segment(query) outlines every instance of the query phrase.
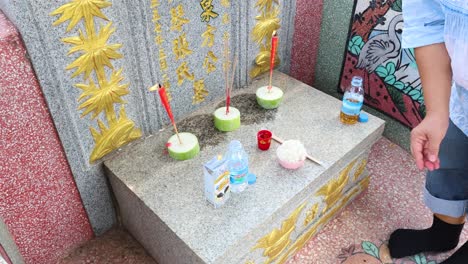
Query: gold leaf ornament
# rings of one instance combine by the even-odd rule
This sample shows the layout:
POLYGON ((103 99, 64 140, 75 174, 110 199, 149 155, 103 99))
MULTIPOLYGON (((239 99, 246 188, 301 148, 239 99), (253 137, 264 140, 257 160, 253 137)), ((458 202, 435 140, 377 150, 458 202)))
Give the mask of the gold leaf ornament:
MULTIPOLYGON (((261 45, 260 50, 255 59, 255 65, 250 72, 251 79, 252 78, 254 78, 265 72, 269 71, 270 67, 271 49, 271 45, 261 45)), ((280 65, 281 61, 279 57, 277 56, 276 55, 275 62, 275 66, 276 66, 280 65)))
POLYGON ((79 29, 79 36, 64 38, 62 41, 75 47, 70 48, 68 55, 78 52, 82 54, 65 69, 69 70, 77 68, 71 77, 75 77, 84 72, 85 79, 88 79, 92 72, 95 71, 99 79, 105 78, 105 74, 104 65, 113 70, 113 66, 111 62, 112 59, 118 59, 124 57, 116 51, 121 48, 123 44, 108 44, 107 41, 114 32, 116 28, 112 28, 112 23, 109 23, 101 29, 97 35, 92 34, 87 36, 79 29))
POLYGON ((316 203, 308 210, 306 214, 306 218, 304 222, 304 226, 306 226, 312 222, 315 218, 317 216, 318 208, 319 204, 317 203, 316 203))
POLYGON ((274 31, 280 29, 280 20, 278 17, 279 13, 279 9, 277 8, 271 12, 267 12, 263 11, 262 14, 256 17, 257 22, 253 29, 252 34, 253 39, 257 44, 261 44, 264 39, 271 40, 272 35, 274 31))
POLYGON ((92 135, 96 145, 91 154, 90 158, 90 162, 93 162, 99 159, 108 154, 114 150, 133 140, 140 138, 142 134, 140 129, 136 128, 134 122, 127 118, 124 107, 123 105, 120 110, 118 118, 114 117, 108 120, 109 126, 107 127, 100 119, 98 122, 99 131, 92 127, 90 129, 92 135))
POLYGON ((304 203, 298 207, 287 219, 282 222, 281 229, 274 229, 272 232, 258 240, 257 244, 251 250, 260 249, 264 249, 263 255, 269 259, 264 263, 272 263, 289 245, 292 242, 290 237, 292 232, 296 229, 296 223, 299 216, 306 204, 304 203))
POLYGON ((284 254, 280 257, 276 263, 281 264, 286 263, 286 262, 290 257, 294 255, 303 248, 312 237, 317 233, 318 229, 320 226, 320 224, 315 224, 317 225, 312 226, 309 230, 299 237, 284 254))
POLYGON ((108 7, 113 4, 105 0, 73 0, 66 4, 65 4, 58 8, 49 15, 53 16, 60 15, 62 16, 52 24, 56 26, 70 20, 69 24, 66 30, 68 32, 71 30, 83 19, 88 33, 91 33, 94 29, 94 16, 104 19, 104 20, 108 20, 106 16, 101 12, 101 9, 108 7))
POLYGON ((258 0, 255 6, 257 8, 262 9, 266 11, 271 11, 273 7, 273 4, 279 4, 279 0, 258 0))
POLYGON ((370 183, 370 176, 368 176, 362 180, 359 184, 362 190, 362 191, 368 188, 368 187, 370 183))
POLYGON ((366 177, 364 180, 359 183, 359 186, 354 187, 338 204, 337 206, 330 210, 320 217, 318 221, 307 231, 298 238, 279 259, 276 263, 280 264, 285 263, 290 257, 294 255, 304 247, 312 237, 316 234, 319 229, 324 226, 340 211, 341 211, 348 202, 353 197, 358 193, 364 190, 368 186, 370 177, 366 177))
POLYGON ((316 195, 319 196, 324 196, 324 200, 326 204, 322 212, 326 212, 330 208, 342 197, 343 191, 347 184, 349 179, 349 173, 355 164, 356 160, 349 164, 346 168, 341 171, 338 179, 333 179, 329 181, 326 185, 319 189, 316 195))
POLYGON ((365 159, 363 159, 360 164, 358 168, 356 170, 354 174, 354 181, 359 180, 357 179, 361 176, 365 169, 367 164, 367 160, 365 159))
MULTIPOLYGON (((272 36, 273 32, 280 28, 280 21, 279 14, 280 12, 278 0, 258 0, 255 6, 260 14, 256 18, 257 22, 251 32, 253 39, 260 47, 259 53, 256 57, 254 67, 250 71, 250 77, 254 78, 269 70, 270 66, 270 53, 272 36)), ((280 65, 280 59, 277 53, 275 61, 275 66, 280 65)))
POLYGON ((62 15, 53 23, 54 27, 69 20, 67 32, 73 29, 83 20, 85 30, 77 30, 78 36, 61 39, 64 43, 72 45, 69 51, 68 55, 78 54, 78 56, 71 64, 67 66, 66 70, 75 70, 72 77, 84 74, 85 83, 78 84, 75 86, 83 91, 78 101, 82 102, 78 108, 84 110, 82 116, 92 114, 93 119, 104 112, 108 127, 98 118, 99 131, 91 127, 90 129, 95 145, 89 159, 92 163, 128 142, 142 136, 141 132, 131 120, 127 118, 123 105, 120 109, 119 118, 114 109, 114 104, 124 104, 121 97, 128 94, 128 84, 119 84, 122 80, 121 71, 114 71, 112 60, 124 57, 117 50, 121 48, 123 44, 107 44, 108 40, 115 30, 110 22, 95 28, 94 19, 99 18, 109 21, 107 17, 102 13, 102 9, 110 6, 113 4, 106 0, 71 0, 49 14, 53 16, 62 15), (105 67, 110 68, 112 72, 108 81, 105 71, 105 67), (94 71, 96 79, 92 75, 94 71))
POLYGON ((124 104, 125 102, 121 97, 130 93, 128 89, 129 84, 119 84, 124 79, 121 75, 122 70, 112 72, 110 80, 104 80, 100 81, 99 86, 100 88, 97 87, 92 79, 89 79, 89 84, 76 84, 75 86, 83 91, 78 100, 82 101, 87 98, 84 102, 80 104, 79 109, 85 109, 82 115, 82 117, 92 112, 92 119, 96 118, 101 112, 105 112, 107 117, 111 117, 114 112, 114 108, 113 104, 124 104))

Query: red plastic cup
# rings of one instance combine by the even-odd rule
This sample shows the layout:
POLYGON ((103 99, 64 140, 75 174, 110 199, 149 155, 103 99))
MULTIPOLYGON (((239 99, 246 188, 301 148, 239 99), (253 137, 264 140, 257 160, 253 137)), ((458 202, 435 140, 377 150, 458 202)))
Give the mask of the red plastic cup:
POLYGON ((261 150, 265 151, 269 149, 271 144, 272 134, 273 133, 268 130, 260 130, 257 134, 258 148, 261 150))

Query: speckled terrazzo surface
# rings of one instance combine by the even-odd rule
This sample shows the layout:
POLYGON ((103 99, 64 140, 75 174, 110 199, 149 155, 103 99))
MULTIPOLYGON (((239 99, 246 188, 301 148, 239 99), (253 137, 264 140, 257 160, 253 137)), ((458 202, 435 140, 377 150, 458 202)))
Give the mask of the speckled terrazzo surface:
POLYGON ((320 43, 315 71, 315 77, 314 87, 328 93, 336 93, 339 81, 347 39, 354 1, 346 0, 323 0, 323 8, 322 21, 320 35, 320 43))
POLYGON ((157 264, 145 251, 125 230, 118 228, 114 228, 101 236, 77 248, 67 256, 57 262, 56 264, 82 264, 84 263, 89 264, 109 264, 113 263, 118 264, 157 264))
POLYGON ((64 254, 77 245, 92 238, 93 233, 83 206, 65 155, 38 83, 19 35, 11 23, 7 21, 4 15, 0 11, 0 217, 5 223, 26 263, 39 264, 47 264, 64 254))
MULTIPOLYGON (((440 260, 445 258, 447 254, 438 256, 428 255, 420 255, 421 259, 427 259, 426 263, 408 258, 391 262, 387 251, 383 245, 392 231, 398 228, 427 228, 432 222, 432 214, 424 205, 422 201, 422 192, 424 184, 424 173, 417 170, 410 155, 397 145, 384 138, 374 145, 370 157, 368 166, 371 177, 371 182, 368 190, 345 209, 338 217, 333 220, 294 257, 289 263, 307 264, 362 263, 366 259, 368 264, 385 264, 389 263, 404 264, 418 264, 427 263, 431 260, 440 260), (371 249, 375 247, 379 253, 379 258, 371 258, 365 249, 371 249)), ((464 229, 464 236, 460 245, 468 238, 467 228, 464 229)))
POLYGON ((317 0, 313 1, 307 0, 296 0, 296 11, 294 29, 294 39, 291 57, 291 66, 290 75, 295 78, 307 84, 312 85, 315 75, 315 68, 319 44, 322 16, 323 0, 317 0))
MULTIPOLYGON (((444 259, 448 254, 438 256, 430 255, 422 255, 417 260, 407 259, 391 261, 385 246, 384 246, 389 234, 396 228, 402 227, 423 228, 431 223, 431 214, 424 206, 421 199, 424 174, 416 169, 408 153, 398 146, 384 138, 377 142, 372 149, 369 161, 369 169, 372 179, 368 190, 347 207, 337 218, 333 220, 294 257, 287 264, 352 264, 356 263, 379 264, 416 264, 427 263, 431 260, 444 259), (373 257, 365 252, 377 249, 380 258, 373 257)), ((102 239, 100 238, 78 249, 62 262, 67 264, 90 263, 100 263, 133 264, 146 263, 147 256, 138 254, 143 249, 135 247, 135 242, 119 235, 102 239), (113 258, 121 253, 125 254, 126 258, 113 258)), ((463 240, 460 244, 468 239, 468 231, 465 227, 463 240)))

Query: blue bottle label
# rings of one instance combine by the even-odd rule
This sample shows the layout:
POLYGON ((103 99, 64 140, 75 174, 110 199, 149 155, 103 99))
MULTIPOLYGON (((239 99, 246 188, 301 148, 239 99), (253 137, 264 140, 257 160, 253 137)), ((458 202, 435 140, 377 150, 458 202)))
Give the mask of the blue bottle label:
POLYGON ((355 95, 345 94, 343 99, 343 103, 341 111, 345 114, 351 116, 355 116, 359 115, 360 112, 363 105, 363 96, 361 95, 355 95))
POLYGON ((245 182, 246 182, 247 178, 248 168, 246 168, 243 170, 230 175, 230 180, 231 184, 241 184, 245 182))

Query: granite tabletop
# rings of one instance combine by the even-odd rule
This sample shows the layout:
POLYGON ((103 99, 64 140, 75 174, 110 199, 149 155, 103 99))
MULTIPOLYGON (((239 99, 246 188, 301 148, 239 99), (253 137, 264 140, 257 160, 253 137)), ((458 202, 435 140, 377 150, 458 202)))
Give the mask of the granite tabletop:
POLYGON ((350 126, 342 125, 339 120, 340 101, 281 73, 275 72, 274 85, 280 87, 285 93, 281 106, 275 110, 264 110, 258 107, 255 98, 255 89, 268 83, 266 77, 255 81, 248 87, 237 90, 232 100, 232 105, 241 111, 242 127, 235 132, 225 133, 219 132, 214 128, 212 112, 224 102, 219 101, 209 106, 204 107, 187 118, 178 122, 179 132, 190 132, 198 136, 202 150, 196 158, 186 161, 174 161, 165 152, 165 143, 173 133, 170 127, 124 148, 105 162, 108 169, 131 190, 175 233, 206 262, 212 262, 258 227, 276 215, 291 200, 306 188, 325 183, 326 179, 321 179, 323 175, 337 173, 340 168, 337 164, 359 146, 370 144, 380 136, 384 126, 384 121, 369 114, 369 122, 350 126), (240 194, 233 193, 230 200, 221 208, 215 209, 204 199, 203 164, 215 156, 226 152, 229 142, 234 139, 240 140, 249 156, 250 171, 257 175, 257 183, 240 194), (296 139, 302 141, 309 154, 325 163, 323 167, 306 160, 305 166, 295 171, 284 170, 275 159, 275 151, 278 145, 273 142, 269 151, 261 151, 257 148, 256 132, 265 128, 270 130, 281 139, 296 139))

